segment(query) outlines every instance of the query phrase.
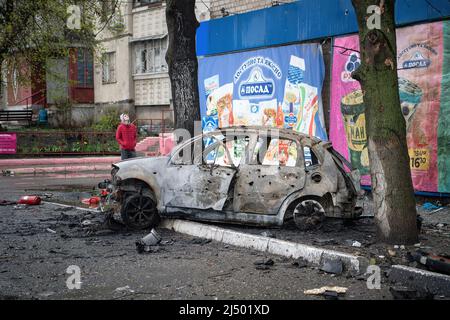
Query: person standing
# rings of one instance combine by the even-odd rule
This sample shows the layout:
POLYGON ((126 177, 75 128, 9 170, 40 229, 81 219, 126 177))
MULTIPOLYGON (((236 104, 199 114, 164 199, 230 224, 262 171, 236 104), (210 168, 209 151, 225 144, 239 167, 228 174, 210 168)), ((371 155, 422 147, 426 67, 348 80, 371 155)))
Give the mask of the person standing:
POLYGON ((127 159, 136 157, 135 147, 136 145, 136 129, 135 125, 131 123, 128 114, 121 114, 120 119, 121 122, 118 127, 116 133, 116 139, 120 146, 121 152, 121 160, 125 160, 127 159))

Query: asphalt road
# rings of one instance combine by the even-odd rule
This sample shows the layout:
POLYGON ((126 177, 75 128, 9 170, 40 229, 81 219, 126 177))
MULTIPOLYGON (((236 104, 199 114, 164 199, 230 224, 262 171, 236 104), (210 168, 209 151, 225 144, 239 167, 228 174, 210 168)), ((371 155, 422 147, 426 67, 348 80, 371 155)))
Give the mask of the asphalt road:
POLYGON ((17 200, 22 196, 31 193, 51 193, 55 191, 59 191, 63 192, 68 191, 88 191, 93 189, 101 181, 111 176, 105 172, 101 172, 99 173, 60 174, 46 175, 27 175, 5 176, 0 176, 0 200, 17 200))
MULTIPOLYGON (((36 207, 16 208, 12 205, 0 207, 0 298, 7 299, 324 299, 324 297, 306 296, 302 291, 325 286, 337 286, 348 287, 348 292, 340 299, 391 299, 388 286, 383 276, 381 290, 369 290, 365 280, 339 275, 326 274, 312 266, 301 268, 293 265, 293 260, 213 242, 206 243, 200 239, 187 236, 163 229, 156 230, 162 235, 162 243, 150 253, 137 254, 134 242, 144 236, 147 232, 113 231, 102 228, 103 215, 74 209, 62 209, 50 204, 44 204, 36 207), (81 289, 68 289, 66 282, 70 275, 66 271, 69 266, 76 266, 80 268, 81 289), (271 259, 275 262, 264 270, 257 269, 255 262, 271 259), (90 225, 84 226, 80 223, 89 219, 90 225)), ((35 193, 52 192, 56 194, 78 194, 92 189, 103 177, 66 178, 44 177, 0 177, 0 199, 13 200, 31 190, 35 193)))
POLYGON ((61 210, 48 203, 34 208, 18 209, 8 206, 1 207, 0 276, 0 294, 2 298, 39 299, 296 299, 316 298, 304 296, 303 291, 327 285, 348 287, 350 291, 342 298, 349 299, 379 299, 390 298, 387 287, 377 290, 367 290, 366 281, 326 274, 313 267, 300 268, 293 265, 293 260, 201 240, 163 229, 157 229, 164 240, 149 253, 138 254, 135 248, 135 241, 146 234, 142 232, 117 232, 95 228, 102 222, 101 216, 75 210, 61 210), (68 266, 79 266, 81 273, 81 289, 67 289, 66 282, 70 274, 66 273, 68 266), (275 263, 266 270, 257 270, 254 262, 271 258, 275 263), (94 224, 83 227, 80 222, 88 219, 94 224))

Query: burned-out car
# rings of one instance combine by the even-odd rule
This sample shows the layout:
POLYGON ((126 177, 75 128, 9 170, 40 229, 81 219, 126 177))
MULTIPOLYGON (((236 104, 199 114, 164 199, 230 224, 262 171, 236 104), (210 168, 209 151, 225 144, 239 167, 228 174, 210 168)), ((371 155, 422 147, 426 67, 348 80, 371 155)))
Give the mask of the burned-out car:
POLYGON ((176 146, 169 157, 140 158, 123 161, 113 165, 112 178, 115 199, 119 203, 123 221, 130 227, 137 229, 155 227, 161 218, 181 218, 205 221, 238 223, 262 226, 281 226, 285 221, 293 220, 300 229, 309 229, 318 226, 325 217, 354 218, 360 215, 362 211, 358 204, 358 196, 360 192, 359 171, 351 169, 351 164, 332 148, 331 143, 289 130, 258 127, 234 127, 202 134, 176 146))

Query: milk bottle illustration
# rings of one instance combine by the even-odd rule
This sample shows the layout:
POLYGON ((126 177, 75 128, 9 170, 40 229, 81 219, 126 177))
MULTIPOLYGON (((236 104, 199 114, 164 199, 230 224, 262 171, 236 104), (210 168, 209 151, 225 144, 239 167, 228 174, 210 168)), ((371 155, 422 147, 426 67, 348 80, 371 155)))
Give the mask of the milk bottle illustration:
POLYGON ((297 115, 300 105, 299 86, 302 82, 304 78, 305 66, 305 60, 296 56, 292 55, 290 58, 290 63, 289 67, 288 74, 285 85, 284 98, 283 102, 282 109, 284 116, 284 127, 290 129, 294 127, 298 120, 297 115))

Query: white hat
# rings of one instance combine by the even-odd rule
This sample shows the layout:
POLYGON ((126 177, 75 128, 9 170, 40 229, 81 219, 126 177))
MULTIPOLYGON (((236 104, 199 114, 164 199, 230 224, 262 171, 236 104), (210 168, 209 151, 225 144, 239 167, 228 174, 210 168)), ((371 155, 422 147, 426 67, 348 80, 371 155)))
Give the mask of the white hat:
POLYGON ((129 121, 129 116, 126 114, 124 113, 120 115, 120 118, 121 122, 129 121))

